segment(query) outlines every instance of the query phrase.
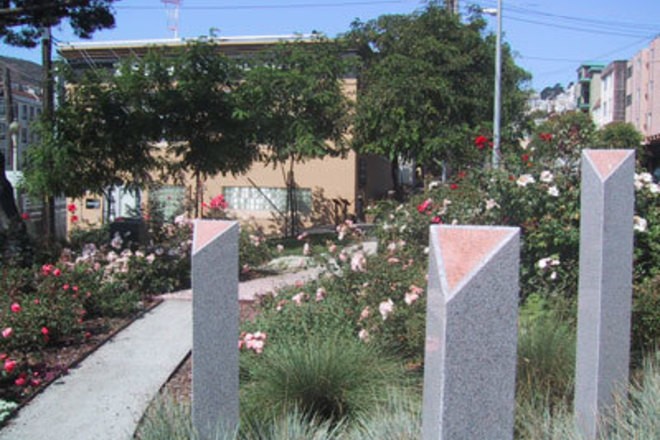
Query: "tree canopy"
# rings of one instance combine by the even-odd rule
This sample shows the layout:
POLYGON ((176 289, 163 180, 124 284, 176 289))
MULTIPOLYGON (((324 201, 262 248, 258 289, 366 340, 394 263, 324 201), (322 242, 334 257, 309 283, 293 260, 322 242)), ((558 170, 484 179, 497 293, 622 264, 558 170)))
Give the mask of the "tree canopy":
POLYGON ((350 104, 342 89, 341 80, 347 72, 347 65, 339 44, 321 37, 316 37, 309 41, 304 40, 277 44, 257 57, 245 60, 249 68, 245 70, 243 80, 236 93, 240 102, 240 116, 249 121, 257 142, 269 150, 262 158, 267 162, 282 163, 345 153, 347 145, 346 140, 350 104))
POLYGON ((246 61, 247 68, 244 72, 243 80, 236 92, 239 102, 239 115, 248 122, 255 142, 263 146, 264 152, 260 157, 264 162, 282 166, 289 162, 289 169, 286 175, 288 215, 286 230, 288 234, 295 235, 297 226, 297 197, 295 193, 294 162, 328 156, 336 156, 346 153, 348 148, 347 137, 351 104, 342 88, 342 79, 347 75, 349 66, 342 45, 319 36, 312 39, 278 44, 258 56, 246 61))
POLYGON ((0 37, 6 44, 27 47, 35 47, 42 35, 42 28, 58 25, 62 20, 67 19, 75 34, 82 38, 89 38, 97 30, 114 27, 115 21, 111 6, 116 0, 0 0, 0 37))
MULTIPOLYGON (((356 48, 362 64, 359 73, 360 82, 354 128, 354 146, 358 151, 382 154, 394 161, 400 159, 429 164, 445 161, 456 163, 469 161, 472 149, 462 148, 468 135, 472 137, 492 125, 493 105, 495 40, 493 35, 484 36, 485 22, 478 14, 469 17, 467 23, 462 23, 458 17, 432 2, 424 9, 409 15, 385 15, 365 23, 356 21, 345 37, 356 48)), ((522 117, 526 95, 522 88, 529 75, 514 64, 509 48, 505 45, 503 52, 502 85, 502 105, 503 127, 511 127, 522 117)))
POLYGON ((109 186, 118 185, 138 187, 149 181, 151 172, 157 162, 152 153, 154 140, 159 140, 161 130, 158 115, 154 113, 153 87, 143 68, 131 63, 126 63, 118 69, 118 74, 100 70, 90 70, 77 80, 75 86, 68 88, 67 97, 54 112, 53 121, 41 121, 39 129, 40 141, 28 149, 23 185, 34 195, 64 195, 77 198, 86 192, 103 193, 109 186))

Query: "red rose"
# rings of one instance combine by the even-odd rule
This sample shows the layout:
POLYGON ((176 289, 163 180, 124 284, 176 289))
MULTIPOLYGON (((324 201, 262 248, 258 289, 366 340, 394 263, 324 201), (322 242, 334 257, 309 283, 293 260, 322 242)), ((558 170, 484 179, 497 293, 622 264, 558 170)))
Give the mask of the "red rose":
POLYGON ((10 373, 14 370, 17 364, 16 361, 10 359, 6 359, 4 363, 4 368, 5 372, 10 373))
POLYGON ((480 135, 476 137, 474 141, 476 147, 480 150, 481 150, 488 144, 488 140, 485 136, 481 135, 480 135))
POLYGON ((68 212, 73 213, 75 212, 77 208, 75 204, 68 204, 67 207, 68 212))
POLYGON ((459 188, 458 184, 454 183, 450 184, 450 190, 455 190, 459 188))

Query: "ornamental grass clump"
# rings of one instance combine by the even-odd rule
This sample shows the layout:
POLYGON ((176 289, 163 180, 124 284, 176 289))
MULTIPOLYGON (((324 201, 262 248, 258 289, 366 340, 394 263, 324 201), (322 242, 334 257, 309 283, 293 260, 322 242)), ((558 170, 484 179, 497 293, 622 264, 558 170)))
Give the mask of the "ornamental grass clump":
POLYGON ((388 389, 392 386, 403 386, 406 382, 402 366, 396 361, 386 356, 374 346, 364 344, 356 338, 331 333, 317 334, 308 335, 294 334, 272 342, 258 359, 254 359, 248 367, 250 382, 243 387, 243 407, 247 413, 264 415, 265 420, 275 419, 288 412, 297 411, 306 418, 337 423, 343 420, 352 420, 367 413, 380 404, 386 402, 388 389))

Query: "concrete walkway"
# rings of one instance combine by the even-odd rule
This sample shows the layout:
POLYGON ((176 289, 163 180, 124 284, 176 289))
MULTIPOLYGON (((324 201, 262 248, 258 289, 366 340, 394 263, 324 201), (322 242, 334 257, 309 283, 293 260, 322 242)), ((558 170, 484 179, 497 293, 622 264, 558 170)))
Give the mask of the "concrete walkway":
MULTIPOLYGON (((52 384, 20 410, 19 414, 0 430, 0 440, 131 440, 138 423, 149 403, 192 348, 192 292, 188 290, 162 296, 163 302, 127 327, 89 356, 78 366, 52 384)), ((306 270, 243 282, 239 286, 239 300, 254 300, 257 295, 273 291, 286 286, 316 278, 322 269, 315 267, 306 270)), ((369 253, 375 252, 375 245, 369 244, 364 250, 369 253)))

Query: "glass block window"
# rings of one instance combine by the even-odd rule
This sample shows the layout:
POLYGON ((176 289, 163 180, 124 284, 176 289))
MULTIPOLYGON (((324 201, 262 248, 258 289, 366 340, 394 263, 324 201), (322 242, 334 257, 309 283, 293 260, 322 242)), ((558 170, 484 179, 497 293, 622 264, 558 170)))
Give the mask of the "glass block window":
POLYGON ((152 192, 151 195, 157 202, 163 214, 164 219, 171 221, 178 215, 184 213, 185 209, 186 192, 184 186, 164 186, 152 192))
MULTIPOLYGON (((287 188, 267 187, 254 188, 256 187, 223 187, 223 196, 231 209, 246 211, 274 211, 275 207, 282 212, 286 212, 287 188)), ((311 211, 312 199, 311 189, 299 188, 296 191, 299 212, 304 213, 308 213, 311 211)))

